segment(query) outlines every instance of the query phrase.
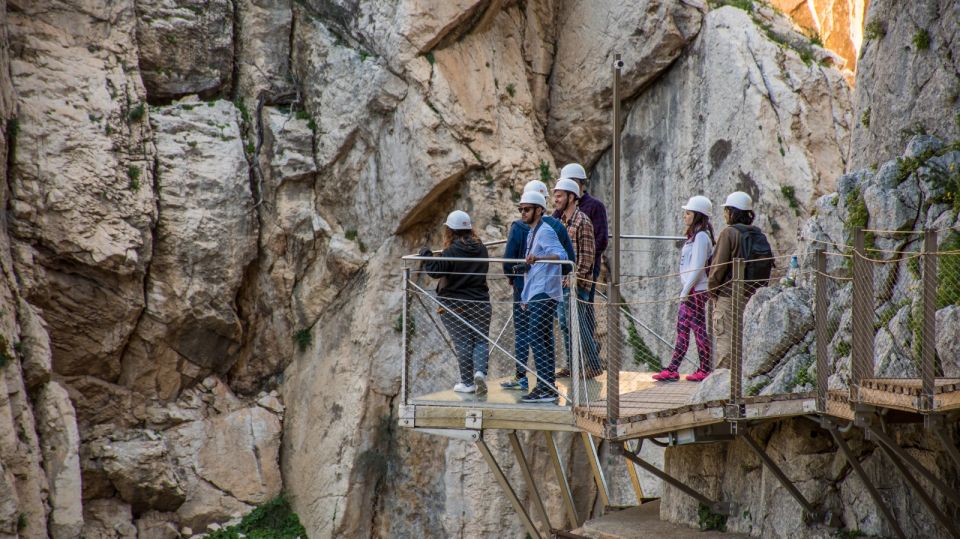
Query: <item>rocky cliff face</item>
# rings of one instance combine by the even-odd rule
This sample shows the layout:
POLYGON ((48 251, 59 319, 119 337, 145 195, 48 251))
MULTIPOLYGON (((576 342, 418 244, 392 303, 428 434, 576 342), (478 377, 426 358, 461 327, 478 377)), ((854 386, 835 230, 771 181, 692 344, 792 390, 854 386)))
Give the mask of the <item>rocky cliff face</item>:
MULTIPOLYGON (((879 90, 891 51, 873 50, 907 31, 906 16, 877 0, 867 19, 890 19, 887 37, 867 41, 853 98, 840 68, 852 69, 862 4, 816 2, 807 21, 799 3, 781 6, 835 52, 818 47, 769 6, 748 11, 692 0, 621 2, 366 0, 0 0, 0 197, 0 483, 0 536, 172 538, 200 532, 286 490, 311 536, 521 536, 520 524, 471 446, 395 430, 400 341, 392 330, 400 307, 396 259, 437 238, 437 222, 454 207, 468 210, 485 239, 503 238, 522 184, 572 159, 590 166, 596 194, 609 199, 611 63, 615 52, 623 53, 625 232, 677 233, 680 202, 700 191, 717 200, 734 187, 752 192, 780 248, 792 246, 803 216, 853 163, 890 146, 889 133, 860 128, 865 106, 896 121, 922 113, 920 105, 904 114, 893 97, 879 90), (855 156, 847 159, 851 129, 855 156)), ((910 8, 929 23, 931 80, 940 81, 953 27, 920 8, 910 8)), ((558 439, 582 489, 575 493, 584 515, 596 502, 578 438, 558 439)), ((672 272, 673 247, 629 256, 626 265, 672 272)), ((542 438, 524 440, 537 475, 548 474, 542 438)), ((559 494, 550 490, 546 502, 554 523, 562 518, 559 494)), ((613 496, 628 504, 630 495, 615 471, 613 496)), ((800 529, 787 523, 742 528, 753 532, 800 529)), ((669 517, 683 520, 682 505, 664 504, 669 517)), ((506 438, 488 439, 497 452, 507 454, 506 438)), ((940 14, 955 13, 955 3, 942 2, 940 14)), ((425 351, 443 346, 424 339, 425 351)))

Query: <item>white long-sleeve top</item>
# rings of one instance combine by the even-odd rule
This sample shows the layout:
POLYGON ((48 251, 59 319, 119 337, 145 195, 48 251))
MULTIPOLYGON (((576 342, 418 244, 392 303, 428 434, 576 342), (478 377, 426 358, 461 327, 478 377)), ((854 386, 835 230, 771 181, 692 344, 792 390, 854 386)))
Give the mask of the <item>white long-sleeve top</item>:
POLYGON ((713 247, 708 234, 704 231, 699 231, 691 242, 685 242, 682 248, 680 262, 680 278, 682 285, 681 298, 685 297, 692 291, 702 291, 708 289, 708 279, 705 267, 707 261, 711 255, 713 247))

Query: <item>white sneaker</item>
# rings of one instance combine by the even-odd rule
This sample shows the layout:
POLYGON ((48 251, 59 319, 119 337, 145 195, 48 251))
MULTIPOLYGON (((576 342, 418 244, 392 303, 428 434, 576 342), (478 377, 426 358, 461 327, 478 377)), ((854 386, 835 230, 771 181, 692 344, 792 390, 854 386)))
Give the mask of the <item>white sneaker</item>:
POLYGON ((457 383, 454 387, 454 392, 467 393, 475 393, 477 389, 477 385, 466 385, 462 383, 457 383))
POLYGON ((475 387, 478 394, 483 394, 487 393, 486 375, 478 370, 475 374, 473 378, 475 387))

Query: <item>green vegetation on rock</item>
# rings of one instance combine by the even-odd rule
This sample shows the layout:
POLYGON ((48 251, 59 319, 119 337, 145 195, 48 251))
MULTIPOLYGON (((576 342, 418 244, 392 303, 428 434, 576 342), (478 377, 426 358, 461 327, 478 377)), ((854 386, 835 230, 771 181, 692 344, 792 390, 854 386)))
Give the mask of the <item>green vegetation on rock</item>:
POLYGON ((240 539, 244 537, 248 539, 307 539, 306 532, 297 515, 292 510, 286 498, 282 495, 261 505, 242 518, 239 524, 215 531, 206 535, 206 539, 240 539))

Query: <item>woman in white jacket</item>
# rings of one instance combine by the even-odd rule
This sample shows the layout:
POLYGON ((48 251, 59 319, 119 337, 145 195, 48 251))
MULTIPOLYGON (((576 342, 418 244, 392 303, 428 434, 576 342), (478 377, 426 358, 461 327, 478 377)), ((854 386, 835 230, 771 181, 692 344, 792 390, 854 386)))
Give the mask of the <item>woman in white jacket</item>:
POLYGON ((682 247, 679 274, 682 285, 680 296, 681 301, 678 314, 676 343, 671 362, 663 371, 652 377, 658 381, 677 381, 679 377, 678 369, 689 345, 689 332, 694 332, 699 355, 700 367, 693 373, 686 376, 686 380, 699 382, 708 376, 712 370, 711 358, 712 352, 710 336, 707 330, 706 308, 709 296, 708 291, 707 265, 711 257, 715 241, 709 216, 712 211, 712 202, 704 196, 694 196, 683 206, 687 240, 682 247))

